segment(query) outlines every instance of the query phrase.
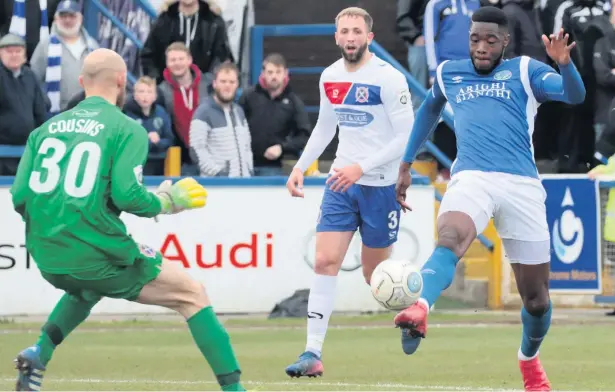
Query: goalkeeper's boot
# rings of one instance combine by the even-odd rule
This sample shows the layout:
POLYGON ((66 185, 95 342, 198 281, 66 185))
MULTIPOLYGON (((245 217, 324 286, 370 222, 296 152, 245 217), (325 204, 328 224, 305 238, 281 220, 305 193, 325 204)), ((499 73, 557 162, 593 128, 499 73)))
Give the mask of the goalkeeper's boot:
POLYGON ((525 391, 551 391, 551 386, 545 371, 540 362, 538 356, 530 360, 519 360, 519 367, 521 371, 523 379, 525 391))
POLYGON ((323 376, 324 368, 320 357, 313 353, 308 351, 307 351, 301 354, 296 362, 288 366, 285 371, 288 376, 297 378, 305 376, 312 377, 323 376))
POLYGON ((35 345, 20 352, 14 361, 15 367, 18 371, 18 376, 16 384, 16 391, 40 391, 44 373, 46 369, 42 363, 39 356, 40 350, 39 346, 35 345))
POLYGON ((423 302, 419 301, 397 314, 394 320, 395 325, 401 328, 401 336, 402 348, 405 354, 410 355, 416 351, 422 339, 426 337, 427 323, 427 318, 428 310, 426 306, 423 302))

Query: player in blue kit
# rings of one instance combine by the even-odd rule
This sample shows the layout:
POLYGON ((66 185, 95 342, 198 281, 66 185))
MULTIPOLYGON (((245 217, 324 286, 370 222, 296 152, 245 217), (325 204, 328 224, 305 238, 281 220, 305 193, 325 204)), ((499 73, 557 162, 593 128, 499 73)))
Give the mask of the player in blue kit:
POLYGON ((506 15, 499 8, 483 7, 473 14, 470 32, 470 59, 444 62, 438 66, 435 82, 419 110, 399 171, 396 189, 397 198, 404 210, 410 208, 405 200, 410 181, 410 167, 423 143, 434 129, 447 100, 454 112, 458 154, 451 170, 452 176, 441 204, 437 223, 438 239, 436 248, 422 269, 424 287, 421 299, 395 317, 394 323, 407 333, 402 345, 406 354, 414 354, 427 329, 427 317, 430 307, 453 280, 456 265, 478 234, 483 231, 492 216, 512 266, 523 305, 521 316, 523 328, 518 358, 525 390, 550 391, 550 383, 538 357, 538 350, 550 326, 552 307, 549 295, 550 236, 546 221, 545 192, 540 180, 533 156, 532 135, 536 111, 540 103, 552 100, 577 105, 585 100, 585 88, 579 74, 570 58, 570 51, 575 44, 568 45, 568 33, 542 37, 547 53, 559 67, 560 74, 547 65, 524 56, 503 61, 503 53, 509 41, 506 15))

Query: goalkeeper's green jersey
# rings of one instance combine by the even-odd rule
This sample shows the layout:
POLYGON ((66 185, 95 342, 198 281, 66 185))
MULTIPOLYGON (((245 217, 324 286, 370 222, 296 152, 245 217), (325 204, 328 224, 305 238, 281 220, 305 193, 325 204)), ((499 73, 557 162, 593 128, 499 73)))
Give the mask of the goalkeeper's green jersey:
POLYGON ((144 187, 142 170, 148 155, 148 138, 146 129, 122 113, 120 109, 100 97, 89 97, 74 108, 52 118, 30 134, 11 190, 14 207, 23 217, 26 227, 26 247, 42 272, 61 274, 95 270, 106 264, 131 265, 140 251, 138 246, 129 235, 119 216, 122 211, 144 217, 154 217, 162 211, 159 199, 144 187))

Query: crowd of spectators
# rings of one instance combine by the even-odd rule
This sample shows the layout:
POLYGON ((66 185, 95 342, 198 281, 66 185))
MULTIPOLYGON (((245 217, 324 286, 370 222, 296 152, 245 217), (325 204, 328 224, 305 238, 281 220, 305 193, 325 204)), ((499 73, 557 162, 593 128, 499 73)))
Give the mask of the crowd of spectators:
MULTIPOLYGON (((142 71, 123 107, 124 112, 143 126, 148 133, 151 157, 144 170, 145 175, 163 175, 163 157, 170 146, 181 147, 182 175, 241 177, 283 174, 282 159, 298 157, 312 130, 302 99, 290 88, 288 70, 284 57, 278 54, 267 55, 262 65, 262 73, 257 85, 245 88, 240 93, 240 74, 231 50, 224 21, 214 0, 167 0, 162 6, 139 55, 142 71)), ((90 37, 83 25, 82 5, 73 0, 48 0, 46 10, 35 1, 5 0, 0 10, 0 145, 24 146, 30 132, 51 116, 73 108, 86 97, 77 78, 86 54, 98 46, 96 40, 90 37)), ((19 159, 0 158, 0 175, 14 175, 19 159)))
MULTIPOLYGON (((240 73, 231 50, 224 20, 214 0, 165 0, 139 55, 142 73, 131 90, 123 109, 126 114, 140 123, 148 132, 151 153, 162 157, 170 146, 181 147, 182 174, 201 176, 263 176, 283 174, 283 158, 298 157, 310 136, 311 126, 303 101, 290 87, 288 68, 283 55, 273 53, 266 56, 257 85, 240 87, 240 73)), ((583 104, 574 106, 558 103, 540 105, 534 128, 535 155, 540 172, 585 173, 596 164, 596 156, 615 154, 615 117, 611 116, 615 103, 615 14, 611 14, 611 3, 596 0, 398 0, 396 31, 408 48, 407 65, 412 76, 427 89, 432 85, 437 65, 445 60, 468 57, 468 32, 472 13, 484 4, 501 7, 510 18, 510 44, 505 53, 506 58, 524 55, 552 65, 543 48, 540 36, 552 34, 562 28, 578 43, 572 55, 587 87, 587 98, 583 104)), ((71 109, 85 98, 77 79, 85 54, 99 46, 83 27, 82 5, 74 0, 27 1, 23 0, 4 0, 0 12, 0 145, 24 145, 30 132, 52 115, 71 109)), ((453 160, 456 154, 455 135, 442 121, 433 136, 435 144, 453 160)), ((18 159, 0 159, 0 175, 13 175, 18 159)), ((162 175, 163 162, 153 158, 146 167, 146 174, 162 175)), ((440 166, 441 179, 448 179, 448 171, 440 166)), ((417 109, 421 101, 415 93, 412 104, 417 109)), ((426 151, 421 158, 432 159, 426 151)))
MULTIPOLYGON (((615 103, 615 13, 611 13, 612 3, 599 0, 398 0, 397 31, 408 47, 408 63, 410 73, 427 88, 433 83, 433 70, 442 61, 469 57, 468 28, 473 10, 480 6, 490 5, 501 8, 509 17, 510 42, 503 57, 508 58, 525 55, 557 68, 547 56, 540 38, 542 34, 551 35, 563 28, 577 44, 573 52, 573 60, 582 75, 588 93, 583 104, 574 106, 553 102, 541 105, 536 118, 533 135, 536 160, 540 173, 585 173, 597 164, 596 157, 601 155, 609 156, 615 153, 615 119, 612 115, 615 103)), ((434 143, 451 158, 455 159, 456 149, 454 135, 442 121, 434 133, 434 143)), ((440 175, 446 179, 449 174, 445 168, 440 167, 440 175)), ((425 160, 429 154, 424 153, 425 160)))

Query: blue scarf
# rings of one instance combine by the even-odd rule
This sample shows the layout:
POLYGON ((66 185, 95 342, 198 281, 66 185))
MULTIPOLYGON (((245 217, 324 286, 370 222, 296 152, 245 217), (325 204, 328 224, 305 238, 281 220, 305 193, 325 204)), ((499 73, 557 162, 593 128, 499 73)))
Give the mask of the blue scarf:
MULTIPOLYGON (((60 87, 62 75, 61 63, 62 59, 63 47, 62 43, 56 34, 52 32, 49 39, 48 54, 48 61, 45 78, 46 88, 46 92, 51 104, 50 113, 51 115, 55 115, 61 111, 61 105, 60 87)), ((94 49, 91 41, 87 35, 83 33, 83 39, 85 40, 87 47, 87 51, 90 52, 94 49)))
MULTIPOLYGON (((13 15, 9 29, 9 33, 19 36, 25 40, 26 38, 26 7, 25 0, 14 0, 13 15)), ((39 38, 41 40, 46 39, 49 35, 47 7, 47 0, 39 0, 41 15, 40 35, 39 38)))

